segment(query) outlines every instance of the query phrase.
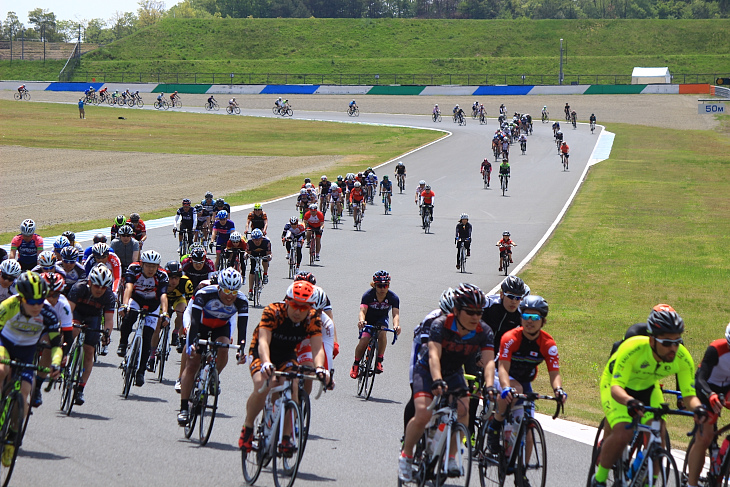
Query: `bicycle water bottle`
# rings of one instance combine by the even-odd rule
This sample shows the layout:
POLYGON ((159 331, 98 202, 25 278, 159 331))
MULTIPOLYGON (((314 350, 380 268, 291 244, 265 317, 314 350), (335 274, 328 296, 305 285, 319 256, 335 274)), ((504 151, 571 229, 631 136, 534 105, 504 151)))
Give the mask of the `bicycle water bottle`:
POLYGON ((636 457, 633 462, 630 468, 629 473, 629 477, 630 479, 634 477, 638 471, 642 462, 644 457, 643 452, 644 451, 638 451, 636 457))
POLYGON ((514 444, 514 439, 512 434, 513 430, 513 424, 506 422, 504 425, 504 435, 505 455, 508 459, 512 452, 514 444))
POLYGON ((712 468, 714 474, 719 475, 721 466, 724 459, 730 447, 730 438, 726 437, 718 451, 715 443, 715 452, 716 456, 712 462, 713 467, 712 468))
POLYGON ((442 436, 446 426, 446 422, 439 422, 437 427, 434 431, 434 435, 433 439, 434 445, 437 445, 440 440, 441 436, 442 436))
POLYGON ((203 388, 207 379, 209 371, 210 365, 206 364, 206 365, 201 371, 199 377, 198 388, 201 389, 203 388))
POLYGON ((719 453, 719 449, 715 440, 709 445, 710 465, 710 471, 713 476, 719 474, 720 468, 720 464, 722 457, 719 453))

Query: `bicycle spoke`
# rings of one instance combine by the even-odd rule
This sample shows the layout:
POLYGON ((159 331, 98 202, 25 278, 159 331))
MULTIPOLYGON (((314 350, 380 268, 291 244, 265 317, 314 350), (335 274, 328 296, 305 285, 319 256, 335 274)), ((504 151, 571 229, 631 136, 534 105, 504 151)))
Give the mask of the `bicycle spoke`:
POLYGON ((525 443, 519 453, 516 483, 520 487, 545 487, 547 469, 547 454, 544 433, 538 421, 532 418, 525 418, 525 443))
POLYGON ((242 470, 245 482, 249 485, 253 485, 259 477, 265 458, 264 448, 265 450, 265 443, 260 431, 260 423, 262 415, 259 415, 255 421, 253 427, 254 434, 253 447, 250 453, 243 449, 241 450, 242 464, 242 470))
POLYGON ((303 431, 302 420, 299 409, 294 401, 290 400, 284 406, 284 418, 285 424, 283 436, 276 435, 276 448, 277 452, 272 460, 272 469, 274 481, 276 487, 291 487, 295 481, 302 453, 302 439, 303 431), (290 430, 290 434, 286 435, 287 430, 290 430))

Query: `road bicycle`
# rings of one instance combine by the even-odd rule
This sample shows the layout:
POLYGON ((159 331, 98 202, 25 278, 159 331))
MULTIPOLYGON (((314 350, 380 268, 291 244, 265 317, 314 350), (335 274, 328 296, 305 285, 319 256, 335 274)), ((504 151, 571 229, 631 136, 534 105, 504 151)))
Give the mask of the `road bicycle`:
POLYGON ((570 111, 566 109, 565 111, 564 109, 565 116, 565 120, 566 122, 570 122, 571 118, 570 115, 570 111))
POLYGON ((384 214, 386 215, 389 213, 390 209, 390 204, 388 198, 389 197, 391 192, 389 191, 383 191, 382 194, 382 201, 384 208, 384 214))
MULTIPOLYGON (((653 417, 648 425, 639 423, 636 417, 632 423, 635 433, 632 440, 622 453, 609 475, 607 485, 618 487, 669 486, 673 487, 684 485, 680 483, 680 476, 670 450, 662 447, 661 418, 669 415, 694 416, 693 412, 682 410, 672 410, 667 403, 662 403, 659 408, 644 407, 645 412, 652 413, 653 417)), ((600 459, 603 428, 600 428, 594 442, 592 457, 587 483, 589 487, 600 459)))
POLYGON ((502 195, 505 196, 505 194, 508 190, 508 184, 509 176, 504 174, 500 174, 500 187, 502 191, 502 195))
POLYGON ((151 357, 147 370, 153 373, 157 373, 158 382, 162 382, 164 374, 164 368, 172 349, 170 337, 170 322, 161 324, 159 339, 156 349, 152 352, 155 354, 151 357))
POLYGON ((578 128, 577 127, 577 122, 576 117, 575 115, 571 115, 571 122, 574 129, 578 128))
POLYGON ((486 439, 488 427, 483 415, 478 433, 474 455, 477 460, 481 485, 485 486, 490 485, 503 486, 507 475, 514 474, 516 487, 544 487, 546 482, 547 468, 547 452, 544 432, 538 420, 533 417, 534 405, 535 400, 551 400, 556 402, 556 410, 552 417, 555 420, 563 409, 562 404, 557 397, 530 392, 523 394, 512 394, 515 399, 522 400, 522 404, 514 406, 508 405, 505 415, 505 423, 500 433, 500 448, 495 452, 489 450, 486 439))
POLYGON ((432 211, 433 205, 421 204, 421 209, 422 227, 427 235, 430 231, 430 228, 432 220, 432 211))
POLYGON ((147 307, 144 307, 139 310, 133 337, 131 344, 127 346, 127 350, 123 362, 119 365, 122 371, 123 385, 123 389, 122 393, 125 399, 128 398, 132 383, 137 372, 146 370, 146 364, 141 364, 141 359, 143 338, 142 337, 146 319, 149 318, 155 318, 159 319, 159 315, 151 313, 147 307))
POLYGON ((358 364, 358 374, 357 393, 359 397, 364 397, 366 401, 370 398, 376 373, 376 366, 378 350, 378 338, 379 332, 389 332, 393 333, 393 338, 392 345, 396 342, 398 337, 394 329, 390 329, 386 327, 378 327, 366 324, 359 333, 359 339, 365 331, 371 335, 365 353, 361 358, 358 364))
POLYGON ((337 229, 340 222, 340 220, 341 216, 336 204, 333 204, 333 208, 331 212, 331 220, 333 229, 337 229))
POLYGON ((461 126, 466 126, 466 117, 462 114, 460 113, 458 116, 458 125, 461 126))
POLYGON ((286 239, 290 244, 288 253, 289 275, 289 279, 294 279, 296 274, 297 262, 297 246, 299 245, 299 241, 289 237, 286 239))
MULTIPOLYGON (((178 253, 181 259, 189 253, 190 247, 192 243, 192 236, 193 230, 183 229, 179 231, 181 234, 181 239, 179 243, 178 249, 178 253)), ((173 228, 173 232, 174 236, 177 236, 178 230, 175 228, 173 228)))
POLYGON ((467 269, 465 269, 467 258, 467 251, 465 245, 465 240, 461 239, 458 242, 458 253, 459 269, 461 273, 465 273, 467 269))
POLYGON ((595 130, 596 126, 596 122, 592 121, 591 120, 590 125, 591 134, 593 134, 595 130))
POLYGON ((274 114, 279 115, 283 117, 287 116, 291 117, 293 115, 293 111, 291 107, 289 106, 283 107, 273 106, 272 110, 274 114))
POLYGON ((352 205, 353 211, 353 215, 354 225, 357 231, 361 231, 362 215, 362 204, 359 202, 357 202, 352 205))
POLYGON ((0 359, 0 364, 11 366, 11 373, 7 379, 2 390, 2 411, 0 415, 0 442, 2 446, 0 453, 3 458, 0 464, 0 486, 5 487, 9 485, 10 480, 28 423, 32 411, 25 411, 26 404, 21 392, 22 379, 21 374, 23 370, 31 370, 50 374, 51 368, 18 362, 10 359, 0 359))
POLYGON ((172 108, 182 108, 183 105, 179 96, 176 96, 171 100, 171 104, 172 108))
MULTIPOLYGON (((273 377, 283 379, 283 383, 271 388, 266 397, 264 409, 254 422, 254 433, 251 451, 242 448, 242 470, 246 485, 253 485, 260 475, 262 468, 271 464, 275 487, 291 487, 295 482, 304 449, 307 431, 304 426, 302 410, 297 402, 293 399, 292 390, 293 380, 320 380, 317 376, 303 373, 312 371, 312 367, 296 366, 290 371, 274 371, 273 377)), ((266 381, 258 392, 262 393, 269 387, 270 381, 266 381)), ((321 395, 323 387, 320 388, 316 398, 321 395)))
POLYGON ((490 186, 491 172, 491 171, 486 170, 482 171, 482 172, 484 187, 485 189, 489 187, 490 186))
POLYGON ((568 166, 569 154, 565 153, 561 153, 560 155, 561 159, 561 162, 565 171, 569 170, 568 169, 568 166))
POLYGON ((220 107, 216 101, 209 101, 211 102, 207 102, 204 104, 204 108, 208 111, 209 111, 213 110, 218 111, 220 107))
POLYGON ((501 153, 501 148, 499 144, 493 144, 492 147, 493 152, 495 161, 497 161, 498 160, 501 153))
MULTIPOLYGON (((714 438, 709 448, 710 466, 709 470, 704 475, 700 475, 698 485, 701 487, 716 487, 721 485, 726 486, 730 484, 730 424, 726 425, 718 431, 716 423, 712 426, 715 428, 714 438), (718 440, 725 436, 722 442, 722 447, 718 447, 718 440)), ((687 448, 681 475, 681 485, 684 486, 688 485, 688 473, 689 453, 694 445, 695 441, 694 434, 687 448)), ((706 424, 701 427, 710 427, 706 424)), ((724 403, 724 398, 720 400, 724 403)), ((696 430, 699 426, 695 425, 696 430)), ((665 448, 670 451, 669 447, 665 448)))
POLYGON ((128 103, 131 107, 135 106, 135 105, 141 108, 145 107, 144 106, 144 103, 140 95, 134 94, 128 103))
POLYGON ((432 120, 435 122, 441 122, 442 120, 442 116, 440 111, 432 113, 432 120))
POLYGON ((403 174, 396 174, 397 183, 401 194, 405 191, 405 175, 403 174))
POLYGON ((189 439, 193 433, 197 422, 198 423, 199 439, 200 446, 205 446, 210 438, 217 410, 220 390, 219 376, 216 366, 218 352, 219 348, 234 349, 240 352, 240 345, 226 344, 213 341, 211 331, 207 339, 198 339, 197 344, 205 348, 200 359, 200 364, 194 378, 188 404, 189 418, 184 428, 185 437, 189 439))
POLYGON ((360 112, 358 107, 351 107, 349 108, 348 108, 347 112, 350 117, 359 117, 360 112))
POLYGON ((90 95, 86 95, 84 99, 84 103, 88 104, 92 104, 96 105, 98 102, 98 98, 95 93, 90 95))
POLYGON ((31 96, 29 92, 26 90, 23 91, 14 93, 14 99, 17 100, 30 100, 31 96))
POLYGON ((253 275, 253 285, 252 289, 253 293, 253 307, 261 306, 261 294, 263 287, 263 267, 262 263, 266 256, 249 256, 251 268, 251 272, 253 275))
POLYGON ((240 107, 236 106, 228 105, 226 108, 226 112, 227 114, 231 114, 236 113, 234 114, 239 115, 241 112, 240 107))
POLYGON ((541 119, 542 123, 549 123, 549 112, 543 111, 541 115, 541 119))
POLYGON ((72 326, 80 331, 72 343, 68 353, 68 365, 62 370, 61 379, 61 399, 60 408, 63 413, 69 416, 75 403, 76 397, 83 372, 85 355, 84 348, 85 337, 88 330, 88 325, 75 322, 72 326))
MULTIPOLYGON (((416 446, 413 459, 413 482, 420 487, 430 480, 434 486, 451 485, 469 485, 472 472, 473 455, 469 432, 466 426, 458 422, 458 415, 459 399, 471 396, 467 391, 461 390, 447 393, 443 396, 436 396, 428 407, 428 411, 433 411, 432 416, 416 446), (459 471, 458 475, 449 472, 449 458, 452 447, 456 449, 456 453, 453 458, 459 471)), ((398 478, 398 487, 405 484, 398 478)))
POLYGON ((157 109, 162 109, 166 110, 170 108, 170 106, 168 102, 164 98, 160 100, 155 100, 154 104, 154 108, 157 109))
MULTIPOLYGON (((508 268, 511 263, 510 258, 510 253, 505 250, 500 249, 500 259, 502 271, 503 271, 505 276, 509 276, 508 269, 508 268)), ((499 244, 495 245, 499 247, 499 244)))
POLYGON ((309 235, 307 239, 307 243, 305 247, 309 249, 309 266, 313 265, 316 260, 316 237, 315 232, 310 227, 308 230, 309 235))
POLYGON ((522 155, 525 155, 526 151, 526 147, 527 143, 526 141, 520 141, 520 146, 522 155))

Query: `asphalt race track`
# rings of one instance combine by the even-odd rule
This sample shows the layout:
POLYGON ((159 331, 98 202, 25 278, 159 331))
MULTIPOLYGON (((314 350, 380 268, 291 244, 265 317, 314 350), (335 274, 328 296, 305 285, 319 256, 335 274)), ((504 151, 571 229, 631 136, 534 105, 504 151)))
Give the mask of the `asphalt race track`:
MULTIPOLYGON (((518 246, 514 250, 515 266, 537 243, 559 213, 583 172, 599 134, 591 135, 587 124, 564 128, 565 137, 571 148, 570 171, 563 171, 549 124, 534 123, 534 134, 528 138, 527 155, 520 155, 519 144, 511 154, 512 177, 507 195, 502 197, 495 163, 491 187, 484 190, 479 168, 485 155, 493 162, 489 143, 497 125, 492 118, 485 127, 469 117, 466 127, 458 127, 446 114, 440 124, 425 116, 363 114, 355 120, 343 113, 295 112, 294 118, 365 122, 437 128, 452 134, 401 159, 407 167, 406 193, 393 195, 392 214, 385 216, 379 200, 367 210, 359 233, 346 216, 339 230, 325 224, 320 263, 302 268, 313 272, 333 303, 341 354, 335 359, 337 388, 314 402, 310 438, 295 485, 387 486, 396 484, 403 407, 409 396, 408 364, 413 327, 435 306, 444 288, 468 281, 488 291, 500 282, 496 244, 503 230, 509 230, 518 246), (383 374, 377 377, 370 401, 355 396, 355 381, 348 377, 357 338, 357 312, 362 293, 368 289, 372 273, 385 268, 392 276, 391 289, 401 298, 401 339, 386 351, 383 374), (467 212, 474 227, 472 250, 465 275, 455 269, 454 229, 461 212, 467 212), (424 234, 414 200, 415 186, 424 178, 437 194, 431 234, 424 234)), ((174 350, 161 385, 148 372, 146 384, 123 399, 120 360, 114 353, 120 337, 115 331, 110 353, 96 364, 85 391, 86 405, 75 406, 70 418, 59 414, 59 389, 44 394, 44 406, 34 411, 14 472, 13 486, 43 485, 66 486, 91 485, 116 486, 243 485, 240 451, 236 448, 246 400, 253 387, 247 366, 236 366, 233 356, 221 377, 222 393, 211 439, 206 448, 186 439, 175 421, 180 399, 173 389, 180 357, 174 350)), ((576 486, 585 484, 590 452, 586 445, 548 433, 548 486, 576 486)), ((274 256, 263 296, 265 302, 280 300, 289 284, 285 251, 279 239, 284 224, 295 212, 293 198, 265 204, 274 256)), ((164 262, 175 258, 177 241, 169 227, 151 230, 145 248, 161 251, 164 262)), ((261 309, 251 309, 248 332, 249 338, 260 316, 261 309)), ((271 471, 265 468, 256 485, 273 486, 271 471)), ((232 219, 242 231, 248 210, 234 213, 232 219)), ((376 170, 393 178, 393 163, 376 170)), ((210 188, 201 187, 198 195, 179 195, 197 200, 210 188)), ((272 116, 270 112, 246 110, 247 115, 272 116)), ((308 174, 316 184, 322 174, 308 174)), ((478 474, 470 485, 479 485, 478 474)), ((551 402, 542 411, 551 412, 551 402)))

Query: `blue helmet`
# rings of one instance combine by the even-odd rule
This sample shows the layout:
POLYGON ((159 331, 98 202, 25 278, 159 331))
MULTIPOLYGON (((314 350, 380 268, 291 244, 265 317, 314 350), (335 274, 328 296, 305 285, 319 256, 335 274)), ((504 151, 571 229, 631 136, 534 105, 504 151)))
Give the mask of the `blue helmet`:
POLYGON ((216 218, 221 219, 227 219, 228 217, 228 213, 226 210, 222 210, 217 213, 216 218))
POLYGON ((262 230, 257 228, 252 231, 251 236, 252 239, 259 239, 263 238, 264 235, 262 230))

